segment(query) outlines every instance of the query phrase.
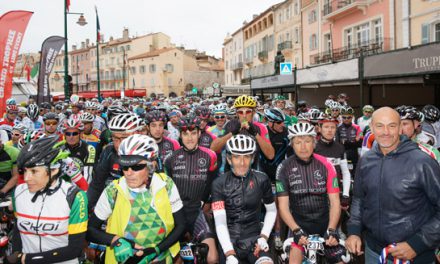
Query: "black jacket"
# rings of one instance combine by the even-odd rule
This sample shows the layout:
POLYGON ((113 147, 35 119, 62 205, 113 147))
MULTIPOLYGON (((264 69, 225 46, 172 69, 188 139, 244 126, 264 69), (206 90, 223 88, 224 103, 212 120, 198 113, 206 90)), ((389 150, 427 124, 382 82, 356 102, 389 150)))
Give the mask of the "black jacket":
POLYGON ((440 167, 436 160, 420 150, 416 143, 402 135, 397 149, 384 156, 380 150, 378 144, 361 158, 356 172, 354 188, 354 193, 351 211, 351 217, 348 223, 348 234, 361 236, 363 230, 365 233, 365 240, 369 247, 379 255, 382 248, 392 243, 407 242, 417 254, 414 263, 429 263, 434 261, 434 250, 440 243, 440 167))

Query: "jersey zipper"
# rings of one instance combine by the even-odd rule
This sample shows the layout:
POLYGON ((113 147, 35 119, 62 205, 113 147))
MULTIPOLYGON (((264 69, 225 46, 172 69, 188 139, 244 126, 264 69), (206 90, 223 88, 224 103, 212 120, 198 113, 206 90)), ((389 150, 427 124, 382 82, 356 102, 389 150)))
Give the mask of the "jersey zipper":
POLYGON ((381 160, 380 170, 379 177, 379 215, 379 221, 378 225, 379 229, 378 231, 379 233, 379 241, 382 241, 382 231, 381 227, 382 217, 382 210, 381 206, 382 202, 382 183, 383 167, 383 163, 386 156, 383 156, 381 160))
POLYGON ((44 195, 42 199, 42 202, 40 210, 36 223, 36 235, 37 235, 39 239, 39 243, 40 253, 44 252, 42 250, 42 243, 41 239, 42 239, 40 235, 39 236, 38 228, 39 222, 44 206, 45 199, 47 195, 44 195))

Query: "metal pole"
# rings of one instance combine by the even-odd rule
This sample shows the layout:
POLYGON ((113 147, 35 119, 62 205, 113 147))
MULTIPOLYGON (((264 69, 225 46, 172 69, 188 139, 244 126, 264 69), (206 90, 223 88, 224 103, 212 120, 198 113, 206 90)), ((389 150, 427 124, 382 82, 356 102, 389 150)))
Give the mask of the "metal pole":
POLYGON ((360 99, 359 104, 360 102, 359 108, 362 109, 363 105, 363 93, 364 75, 364 54, 362 49, 361 48, 361 53, 359 59, 359 75, 360 93, 360 99))
POLYGON ((76 61, 76 76, 77 92, 78 95, 79 91, 79 76, 78 78, 79 72, 79 62, 78 57, 79 57, 77 54, 76 61))
MULTIPOLYGON (((123 67, 122 71, 123 83, 122 91, 121 98, 123 93, 124 98, 125 96, 125 87, 126 89, 125 75, 126 63, 125 58, 126 54, 125 52, 125 48, 123 48, 123 67)), ((121 99, 123 99, 122 97, 121 99)))
POLYGON ((296 63, 293 71, 294 75, 293 78, 294 76, 294 82, 295 98, 295 108, 297 108, 298 100, 298 89, 299 91, 297 84, 297 66, 296 63))
POLYGON ((64 0, 64 34, 65 38, 64 61, 64 91, 65 101, 69 101, 68 94, 68 60, 68 47, 67 28, 67 1, 69 0, 64 0))
POLYGON ((100 75, 99 58, 99 41, 97 41, 97 46, 96 44, 97 50, 96 48, 97 60, 97 87, 98 99, 100 103, 102 101, 100 89, 100 75))

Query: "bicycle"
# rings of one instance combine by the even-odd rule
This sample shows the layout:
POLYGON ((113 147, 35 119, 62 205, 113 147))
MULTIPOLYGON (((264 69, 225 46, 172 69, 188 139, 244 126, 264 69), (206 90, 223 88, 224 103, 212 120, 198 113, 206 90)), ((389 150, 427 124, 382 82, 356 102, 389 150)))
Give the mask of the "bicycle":
POLYGON ((180 256, 184 262, 186 264, 194 263, 195 264, 205 264, 207 263, 207 259, 209 248, 208 244, 202 243, 194 243, 188 242, 190 243, 182 243, 180 252, 180 256))
MULTIPOLYGON (((304 255, 303 264, 308 264, 327 263, 326 260, 324 250, 325 239, 315 234, 308 236, 308 245, 303 246, 305 250, 304 255)), ((285 240, 283 244, 283 252, 282 257, 286 263, 288 263, 291 244, 293 243, 293 238, 288 238, 290 239, 285 240)), ((345 263, 350 263, 351 259, 351 254, 347 251, 344 253, 346 254, 341 256, 341 261, 345 263)), ((339 245, 345 248, 345 241, 339 238, 339 245)))

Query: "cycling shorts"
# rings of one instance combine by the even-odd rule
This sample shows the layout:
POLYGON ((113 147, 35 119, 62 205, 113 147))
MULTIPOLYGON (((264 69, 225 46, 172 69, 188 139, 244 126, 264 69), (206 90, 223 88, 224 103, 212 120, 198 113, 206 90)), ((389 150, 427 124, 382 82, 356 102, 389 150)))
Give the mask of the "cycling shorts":
POLYGON ((214 230, 210 224, 208 222, 203 211, 200 211, 198 216, 194 224, 194 225, 189 226, 188 230, 192 236, 192 240, 197 242, 201 242, 206 239, 211 238, 215 239, 215 233, 211 230, 214 230))

